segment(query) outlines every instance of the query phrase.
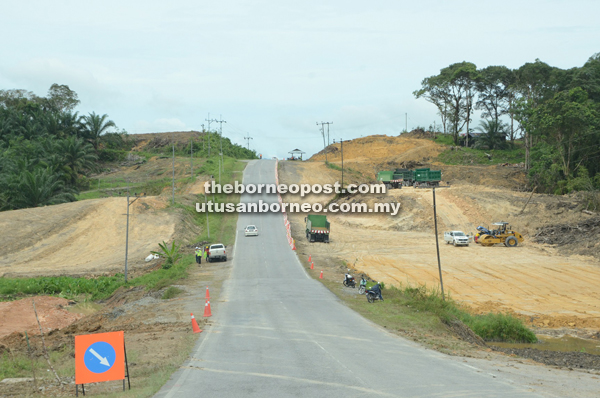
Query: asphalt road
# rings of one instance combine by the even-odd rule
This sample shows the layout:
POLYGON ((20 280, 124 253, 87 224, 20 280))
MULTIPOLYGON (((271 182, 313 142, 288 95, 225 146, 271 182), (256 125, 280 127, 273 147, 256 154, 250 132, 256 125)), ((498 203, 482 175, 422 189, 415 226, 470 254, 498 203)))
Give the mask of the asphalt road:
MULTIPOLYGON (((203 332, 191 357, 159 392, 157 397, 360 397, 374 396, 403 397, 537 397, 526 387, 521 387, 502 374, 483 371, 456 358, 426 349, 389 333, 349 309, 321 284, 308 276, 287 243, 282 214, 240 214, 237 226, 237 238, 233 254, 228 261, 233 261, 231 276, 225 283, 218 309, 213 311, 212 326, 203 332), (257 225, 259 237, 244 237, 243 230, 249 224, 257 225)), ((244 172, 244 183, 274 183, 275 161, 251 161, 244 172)), ((242 202, 263 200, 276 203, 277 196, 258 194, 253 196, 242 195, 242 202)))

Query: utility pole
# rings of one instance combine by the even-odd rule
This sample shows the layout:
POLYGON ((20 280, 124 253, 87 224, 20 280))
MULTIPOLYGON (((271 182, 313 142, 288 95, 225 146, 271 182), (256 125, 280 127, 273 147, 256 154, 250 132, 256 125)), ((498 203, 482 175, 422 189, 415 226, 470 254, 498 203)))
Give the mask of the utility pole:
POLYGON ((442 296, 442 297, 445 302, 445 297, 444 292, 442 275, 441 264, 440 260, 438 234, 437 221, 436 206, 435 191, 435 187, 433 187, 433 201, 434 219, 435 231, 436 243, 437 255, 439 274, 441 288, 442 296))
POLYGON ((341 145, 341 153, 342 171, 342 192, 344 192, 343 185, 344 187, 343 181, 344 183, 344 172, 343 155, 343 140, 341 137, 340 141, 341 145))
POLYGON ((129 183, 129 179, 127 179, 127 212, 126 217, 127 215, 126 228, 126 238, 125 259, 125 264, 124 277, 125 283, 127 283, 128 271, 128 240, 129 220, 129 209, 130 205, 136 201, 139 197, 136 196, 136 197, 133 201, 129 202, 130 196, 129 183))
POLYGON ((249 134, 245 137, 244 138, 246 141, 247 139, 247 145, 249 151, 249 140, 254 139, 248 135, 250 134, 248 133, 246 134, 249 134))
POLYGON ((220 125, 219 131, 220 139, 220 149, 221 163, 221 167, 223 167, 223 171, 224 173, 223 161, 223 157, 222 138, 222 124, 227 122, 223 120, 222 121, 222 116, 221 114, 220 117, 221 120, 215 121, 218 122, 220 125))
POLYGON ((172 202, 173 206, 175 202, 174 198, 175 184, 175 156, 174 143, 173 145, 173 168, 172 187, 172 202))
POLYGON ((208 136, 208 157, 210 157, 210 152, 211 148, 210 143, 210 133, 211 135, 210 127, 210 123, 213 122, 217 122, 217 120, 215 119, 210 119, 210 113, 208 113, 208 119, 205 119, 205 120, 208 124, 208 130, 207 128, 208 136))
MULTIPOLYGON (((209 221, 208 214, 207 197, 205 193, 205 201, 206 213, 207 231, 208 236, 207 236, 210 240, 210 234, 209 221)), ((214 202, 214 197, 213 200, 214 202)), ((214 196, 214 193, 213 194, 214 196)))
POLYGON ((334 123, 332 122, 320 122, 322 123, 317 122, 316 124, 319 125, 320 123, 321 127, 321 132, 323 137, 325 152, 326 159, 326 163, 328 162, 327 157, 327 148, 329 145, 329 125, 334 123), (325 134, 324 125, 326 125, 328 126, 327 131, 327 141, 325 138, 325 134))
POLYGON ((191 176, 192 182, 194 181, 193 166, 193 139, 192 137, 190 144, 190 152, 191 170, 191 176))

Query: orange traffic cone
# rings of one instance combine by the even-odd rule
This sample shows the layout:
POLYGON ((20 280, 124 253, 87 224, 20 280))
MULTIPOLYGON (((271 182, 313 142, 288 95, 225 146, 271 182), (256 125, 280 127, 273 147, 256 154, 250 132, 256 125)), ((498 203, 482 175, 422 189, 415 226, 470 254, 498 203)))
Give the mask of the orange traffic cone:
POLYGON ((311 262, 311 264, 310 269, 314 269, 314 262, 311 262))
POLYGON ((311 259, 311 255, 309 255, 308 262, 309 262, 313 261, 311 259))
POLYGON ((323 279, 323 271, 322 269, 319 277, 321 279, 323 279))
POLYGON ((210 304, 210 302, 208 299, 205 304, 204 317, 208 317, 212 316, 210 304))
POLYGON ((206 288, 206 300, 209 300, 210 298, 208 285, 206 288))
POLYGON ((191 314, 191 321, 192 323, 193 333, 199 333, 203 331, 200 329, 194 316, 192 312, 191 314))

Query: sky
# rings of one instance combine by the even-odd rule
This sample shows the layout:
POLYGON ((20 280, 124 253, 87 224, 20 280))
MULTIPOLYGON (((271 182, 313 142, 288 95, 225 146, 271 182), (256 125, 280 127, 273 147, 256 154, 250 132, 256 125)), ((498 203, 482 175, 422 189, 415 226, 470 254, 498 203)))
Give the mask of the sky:
POLYGON ((119 1, 33 0, 19 2, 0 0, 0 89, 25 89, 43 97, 53 83, 66 84, 78 94, 81 103, 76 110, 81 114, 92 112, 107 114, 118 126, 131 134, 195 130, 209 127, 206 119, 223 119, 223 135, 245 147, 249 136, 250 147, 265 157, 283 157, 296 147, 311 155, 323 149, 323 139, 317 122, 331 122, 329 140, 350 139, 373 134, 398 135, 402 130, 441 123, 433 105, 411 94, 421 87, 421 80, 456 62, 469 61, 481 68, 494 64, 515 68, 538 59, 560 68, 581 66, 600 49, 600 0, 504 0, 338 1, 278 1, 132 0, 119 1))

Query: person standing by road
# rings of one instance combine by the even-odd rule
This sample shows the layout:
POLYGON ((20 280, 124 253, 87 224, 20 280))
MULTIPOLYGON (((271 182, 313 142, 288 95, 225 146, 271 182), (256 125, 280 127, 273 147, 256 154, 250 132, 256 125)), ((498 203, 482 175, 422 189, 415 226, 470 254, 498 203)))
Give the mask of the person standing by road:
POLYGON ((196 247, 195 252, 196 262, 197 264, 201 264, 202 256, 202 250, 198 247, 196 247))

